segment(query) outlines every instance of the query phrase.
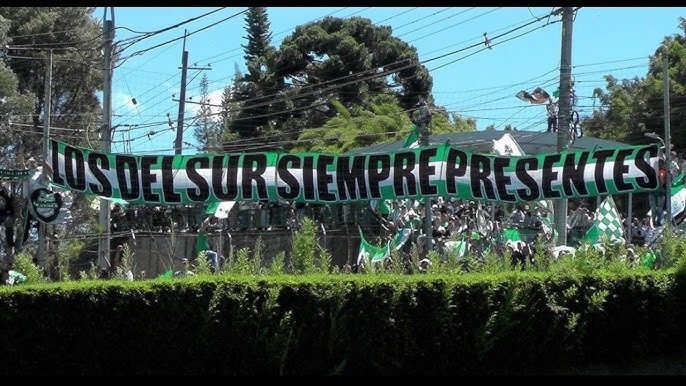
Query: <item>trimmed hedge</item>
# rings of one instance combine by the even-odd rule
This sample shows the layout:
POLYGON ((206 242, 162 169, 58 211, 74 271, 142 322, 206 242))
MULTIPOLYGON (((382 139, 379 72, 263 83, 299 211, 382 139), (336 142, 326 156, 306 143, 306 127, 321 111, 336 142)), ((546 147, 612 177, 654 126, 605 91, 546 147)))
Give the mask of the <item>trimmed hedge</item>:
POLYGON ((578 368, 597 363, 630 364, 637 360, 683 352, 686 293, 683 276, 670 270, 651 273, 609 274, 564 277, 532 273, 451 276, 327 275, 257 277, 213 276, 167 281, 125 282, 81 282, 0 288, 0 373, 9 374, 215 374, 436 374, 573 372, 578 368))

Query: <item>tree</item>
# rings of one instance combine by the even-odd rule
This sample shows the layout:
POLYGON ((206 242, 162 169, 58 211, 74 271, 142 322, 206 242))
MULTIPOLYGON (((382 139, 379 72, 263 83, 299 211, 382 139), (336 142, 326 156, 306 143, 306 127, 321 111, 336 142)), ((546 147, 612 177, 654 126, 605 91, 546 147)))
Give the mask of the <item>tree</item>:
POLYGON ((241 108, 236 118, 232 121, 231 128, 242 137, 246 138, 255 137, 266 132, 271 124, 271 117, 273 112, 284 108, 284 104, 275 102, 273 94, 277 93, 282 89, 283 83, 282 79, 274 75, 275 59, 275 49, 271 45, 271 34, 269 30, 270 25, 265 8, 261 7, 251 7, 245 18, 247 37, 247 44, 243 45, 247 69, 247 73, 235 81, 235 90, 233 98, 237 102, 241 102, 241 108))
POLYGON ((650 58, 650 65, 646 77, 619 80, 610 75, 605 76, 606 83, 605 90, 599 88, 593 92, 600 102, 600 110, 595 112, 583 121, 584 130, 590 135, 633 144, 645 143, 644 134, 649 132, 664 133, 662 57, 667 54, 669 59, 670 95, 672 107, 671 124, 672 142, 677 150, 683 151, 686 146, 686 123, 684 119, 686 111, 682 102, 686 95, 686 19, 680 18, 680 33, 666 37, 650 58))
POLYGON ((274 49, 271 45, 271 39, 270 24, 265 7, 250 7, 245 19, 246 25, 244 28, 248 35, 246 36, 247 44, 242 46, 245 53, 244 58, 247 63, 258 61, 267 56, 274 49))
POLYGON ((202 146, 205 150, 212 146, 218 142, 219 129, 212 113, 209 97, 209 82, 206 74, 203 74, 200 83, 200 95, 201 93, 200 107, 196 116, 196 122, 194 130, 194 137, 202 146))
MULTIPOLYGON (((36 133, 26 129, 25 125, 30 122, 29 117, 32 111, 35 98, 33 94, 29 92, 20 93, 19 88, 19 81, 16 75, 3 59, 0 64, 0 161, 5 168, 11 168, 24 169, 24 153, 19 147, 26 141, 37 141, 36 133)), ((9 27, 9 21, 0 15, 0 43, 3 47, 7 41, 7 31, 9 27)))
POLYGON ((64 140, 72 144, 79 145, 85 144, 97 148, 99 143, 96 132, 102 125, 102 112, 97 94, 102 88, 102 55, 101 50, 102 34, 100 25, 92 15, 94 8, 80 7, 0 7, 0 16, 10 21, 10 25, 6 32, 8 37, 6 44, 28 46, 32 50, 20 49, 6 49, 7 54, 11 56, 33 57, 37 59, 8 58, 6 64, 16 75, 19 93, 34 95, 33 115, 30 123, 35 127, 25 129, 31 135, 17 138, 16 144, 18 151, 26 157, 33 156, 40 159, 42 151, 42 142, 36 140, 43 132, 41 115, 44 111, 45 65, 49 47, 53 49, 52 92, 51 97, 51 126, 63 128, 68 130, 54 130, 50 137, 64 140))
POLYGON ((296 27, 295 32, 284 40, 277 54, 276 77, 283 77, 289 89, 284 93, 288 98, 286 113, 278 117, 279 122, 288 122, 287 130, 298 131, 305 127, 317 127, 337 114, 337 109, 325 108, 329 101, 336 100, 349 109, 356 105, 365 106, 368 97, 382 93, 394 93, 402 109, 412 109, 422 98, 431 102, 432 79, 425 67, 420 65, 416 49, 405 42, 393 36, 391 27, 374 25, 369 19, 357 17, 346 19, 328 17, 319 21, 296 27), (386 76, 379 76, 384 72, 394 72, 386 76))
MULTIPOLYGON (((338 101, 331 101, 332 109, 336 111, 336 116, 329 119, 320 128, 307 128, 300 135, 294 150, 305 151, 316 151, 338 153, 346 152, 358 148, 380 143, 396 141, 405 139, 412 129, 413 124, 409 116, 400 105, 397 96, 391 93, 386 93, 368 98, 366 107, 356 105, 349 109, 338 101)), ((432 113, 432 120, 430 126, 431 134, 471 131, 475 130, 476 122, 472 120, 464 120, 457 114, 449 115, 444 110, 433 108, 432 113)))

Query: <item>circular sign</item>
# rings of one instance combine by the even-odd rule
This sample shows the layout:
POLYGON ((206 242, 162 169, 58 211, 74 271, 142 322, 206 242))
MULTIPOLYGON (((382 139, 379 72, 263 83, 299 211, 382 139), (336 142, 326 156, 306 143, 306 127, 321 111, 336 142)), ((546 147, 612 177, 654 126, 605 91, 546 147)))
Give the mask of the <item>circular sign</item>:
POLYGON ((40 188, 33 191, 30 198, 32 211, 34 215, 41 221, 48 223, 54 221, 59 215, 62 204, 62 198, 59 193, 53 192, 44 188, 40 188))

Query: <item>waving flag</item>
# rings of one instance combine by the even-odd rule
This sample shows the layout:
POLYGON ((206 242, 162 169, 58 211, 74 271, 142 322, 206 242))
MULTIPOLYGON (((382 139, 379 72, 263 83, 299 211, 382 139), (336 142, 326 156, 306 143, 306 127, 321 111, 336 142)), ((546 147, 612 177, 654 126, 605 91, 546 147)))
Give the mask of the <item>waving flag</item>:
POLYGON ((623 228, 621 223, 621 219, 614 202, 612 196, 608 196, 597 209, 595 213, 594 223, 587 232, 584 238, 585 241, 590 244, 599 244, 606 240, 611 243, 624 242, 623 233, 623 228))
POLYGON ((412 130, 406 138, 404 143, 403 148, 415 148, 419 147, 419 139, 420 137, 418 129, 415 125, 412 130))
POLYGON ((382 261, 390 256, 390 244, 388 243, 383 247, 378 247, 371 244, 366 241, 364 237, 361 229, 359 229, 360 235, 360 244, 358 257, 357 262, 358 266, 362 261, 367 261, 373 263, 382 261))

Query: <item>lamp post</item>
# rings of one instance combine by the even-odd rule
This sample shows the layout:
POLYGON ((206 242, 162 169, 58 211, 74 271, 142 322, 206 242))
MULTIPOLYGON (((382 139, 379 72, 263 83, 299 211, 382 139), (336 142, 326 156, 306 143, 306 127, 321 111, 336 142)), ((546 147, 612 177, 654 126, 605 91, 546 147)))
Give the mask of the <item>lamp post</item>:
MULTIPOLYGON (((415 121, 415 125, 417 126, 420 135, 419 142, 422 147, 429 146, 429 134, 430 136, 429 126, 431 122, 431 112, 426 100, 422 99, 418 104, 418 110, 415 121)), ((424 213, 425 215, 424 230, 426 237, 426 241, 427 253, 433 250, 432 239, 432 224, 431 201, 430 197, 425 197, 424 213)))

